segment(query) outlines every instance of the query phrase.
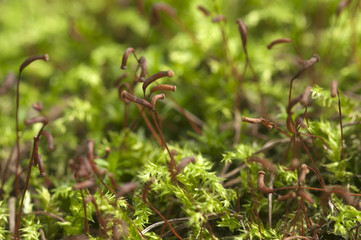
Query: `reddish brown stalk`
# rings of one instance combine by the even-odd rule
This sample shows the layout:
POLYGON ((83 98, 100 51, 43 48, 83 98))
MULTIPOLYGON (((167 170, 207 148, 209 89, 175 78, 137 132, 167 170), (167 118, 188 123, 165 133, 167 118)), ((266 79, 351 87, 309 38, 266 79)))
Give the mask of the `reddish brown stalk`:
POLYGON ((196 159, 193 155, 192 157, 188 157, 182 158, 178 164, 177 163, 176 169, 178 175, 188 164, 192 163, 194 164, 196 160, 196 159))
POLYGON ((202 5, 198 5, 197 9, 198 7, 198 11, 199 10, 206 16, 210 16, 210 12, 203 6, 202 5))
POLYGON ((160 84, 152 88, 151 89, 151 93, 158 91, 174 91, 172 92, 176 91, 176 86, 172 85, 164 84, 160 84))
POLYGON ((289 115, 293 114, 292 109, 297 103, 301 101, 302 97, 302 95, 299 95, 299 96, 292 99, 291 100, 288 105, 286 111, 289 115))
POLYGON ((168 94, 165 95, 170 98, 173 101, 175 110, 179 112, 184 115, 184 116, 188 121, 193 129, 198 135, 202 135, 202 132, 200 128, 203 124, 204 124, 200 119, 190 112, 180 106, 172 96, 168 94), (199 127, 197 126, 201 126, 199 127))
POLYGON ((147 71, 147 62, 145 57, 143 56, 142 55, 139 59, 139 62, 141 69, 140 77, 139 77, 138 81, 143 82, 144 82, 146 77, 147 71))
POLYGON ((90 201, 94 206, 97 213, 98 214, 96 214, 100 224, 100 226, 105 234, 106 230, 106 223, 102 215, 102 214, 99 209, 98 204, 97 204, 95 199, 93 195, 89 195, 85 201, 88 202, 90 201))
POLYGON ((335 98, 337 94, 338 99, 339 117, 340 128, 341 134, 341 158, 342 160, 345 159, 345 154, 343 141, 343 132, 342 117, 341 104, 340 95, 338 89, 338 83, 335 79, 331 84, 331 97, 335 98))
POLYGON ((164 216, 153 206, 150 202, 146 200, 145 202, 153 211, 157 213, 168 226, 176 237, 181 240, 183 240, 172 226, 164 216))
POLYGON ((21 65, 19 69, 19 76, 25 67, 26 68, 28 65, 37 60, 49 61, 49 57, 48 54, 43 54, 45 55, 35 56, 30 57, 24 61, 21 65))
POLYGON ((261 110, 264 115, 266 114, 266 110, 265 107, 266 105, 265 100, 261 92, 261 89, 258 81, 257 76, 249 58, 246 45, 247 43, 247 27, 245 23, 240 19, 239 18, 236 22, 238 25, 239 31, 241 36, 243 49, 246 56, 246 68, 248 64, 251 71, 253 77, 253 81, 255 82, 260 99, 261 105, 261 110))
POLYGON ((303 65, 298 71, 292 78, 290 82, 289 95, 289 105, 291 101, 292 85, 294 80, 300 76, 303 72, 303 71, 307 69, 320 60, 320 58, 318 54, 314 54, 311 58, 303 63, 303 65))
POLYGON ((320 60, 320 56, 317 54, 313 54, 313 56, 308 60, 303 63, 303 65, 295 75, 294 75, 293 79, 295 79, 299 77, 302 73, 302 72, 310 67, 320 60))
POLYGON ((289 43, 293 41, 289 38, 279 38, 281 39, 277 39, 273 41, 268 45, 267 46, 267 47, 269 50, 273 48, 273 46, 278 45, 276 44, 289 43))
POLYGON ((240 213, 240 203, 239 190, 237 186, 236 188, 237 202, 237 213, 240 213))
POLYGON ((151 99, 151 104, 154 111, 155 109, 155 105, 158 100, 160 100, 164 99, 165 95, 162 93, 163 94, 158 94, 152 97, 154 98, 151 99))
POLYGON ((101 175, 105 174, 106 172, 99 170, 98 169, 96 164, 94 160, 95 156, 94 155, 94 140, 90 140, 88 141, 87 152, 87 157, 89 162, 91 166, 92 171, 96 174, 97 177, 104 187, 105 187, 115 195, 116 195, 116 192, 110 187, 106 184, 105 183, 102 178, 101 175))
POLYGON ((174 72, 171 70, 167 70, 169 71, 162 71, 157 73, 153 75, 152 75, 145 80, 142 87, 143 89, 144 95, 145 97, 145 92, 147 87, 152 83, 157 80, 164 77, 172 77, 174 76, 174 72))
POLYGON ((261 123, 263 119, 261 118, 251 118, 243 116, 242 117, 242 121, 245 122, 253 124, 257 123, 261 123))
POLYGON ((94 140, 88 140, 87 149, 87 157, 93 172, 98 175, 99 173, 98 174, 98 169, 95 163, 94 158, 94 140))
POLYGON ((121 69, 125 70, 126 68, 127 70, 127 62, 128 58, 131 53, 134 53, 134 48, 130 47, 126 49, 123 55, 121 69))
POLYGON ((86 203, 84 197, 83 191, 81 190, 80 189, 81 194, 83 207, 84 213, 84 225, 85 231, 88 235, 89 233, 89 228, 87 216, 86 203))
POLYGON ((299 136, 301 144, 304 150, 305 150, 309 157, 316 172, 316 174, 319 180, 321 185, 323 186, 321 187, 325 187, 326 186, 322 177, 314 161, 308 148, 303 141, 302 137, 300 136, 299 136))
POLYGON ((300 101, 303 106, 307 107, 308 103, 308 99, 310 95, 312 87, 311 86, 307 86, 301 98, 301 101, 300 101))
POLYGON ((258 188, 260 191, 261 192, 265 194, 269 194, 273 192, 274 192, 274 190, 268 187, 264 184, 264 178, 265 172, 263 171, 259 171, 258 173, 258 177, 257 182, 258 188))
POLYGON ((337 17, 339 17, 343 9, 347 7, 351 2, 351 0, 344 0, 340 1, 337 7, 336 14, 337 17))
POLYGON ((238 28, 241 36, 243 48, 245 53, 247 52, 246 46, 247 42, 247 28, 246 24, 241 20, 243 19, 239 19, 235 22, 238 24, 238 28))
POLYGON ((344 139, 343 133, 342 116, 341 107, 341 103, 339 91, 337 91, 338 99, 339 115, 340 128, 341 134, 341 158, 342 160, 346 158, 344 148, 343 138, 344 139))
POLYGON ((134 102, 143 106, 151 110, 153 109, 153 107, 147 100, 140 98, 137 97, 131 94, 124 90, 121 94, 121 98, 126 99, 130 101, 134 102))
POLYGON ((292 199, 296 197, 297 196, 295 192, 294 191, 290 191, 288 194, 281 196, 283 195, 279 195, 277 199, 279 202, 289 200, 287 199, 292 199))
MULTIPOLYGON (((273 189, 274 192, 282 190, 286 190, 297 189, 297 190, 304 189, 318 191, 325 192, 325 189, 321 188, 308 187, 304 186, 299 186, 301 187, 295 186, 289 186, 285 187, 277 188, 273 189)), ((361 194, 351 193, 349 193, 350 195, 355 196, 361 196, 361 194)))
POLYGON ((114 177, 113 173, 108 173, 108 176, 110 180, 112 185, 113 185, 113 189, 114 187, 117 192, 119 190, 119 186, 116 181, 114 177))
POLYGON ((262 118, 251 118, 243 116, 242 117, 241 119, 243 123, 244 122, 251 123, 251 124, 260 123, 265 126, 268 130, 270 130, 274 128, 276 128, 279 132, 288 137, 290 137, 289 134, 284 131, 277 126, 277 125, 270 121, 266 119, 262 118))
POLYGON ((153 177, 150 178, 150 179, 144 187, 142 194, 142 198, 143 202, 146 202, 148 197, 148 194, 150 190, 151 185, 155 182, 155 178, 153 177))
POLYGON ((334 98, 337 96, 338 86, 338 82, 335 80, 333 80, 331 84, 331 97, 334 98))
POLYGON ((308 137, 317 138, 321 140, 325 146, 329 149, 331 149, 327 142, 324 140, 325 139, 319 136, 305 133, 299 132, 297 132, 301 135, 308 136, 308 137))
POLYGON ((311 226, 311 224, 307 215, 307 210, 303 200, 302 198, 300 202, 301 208, 304 214, 304 218, 305 218, 307 223, 307 227, 310 228, 311 226))
MULTIPOLYGON (((164 146, 163 145, 162 139, 159 136, 156 131, 153 127, 147 116, 144 112, 140 105, 137 105, 138 109, 148 128, 151 132, 153 136, 160 146, 164 146)), ((149 101, 148 103, 150 104, 149 101)))
MULTIPOLYGON (((172 197, 168 202, 167 209, 165 214, 165 218, 168 219, 170 218, 172 211, 174 199, 172 197)), ((164 233, 166 229, 167 225, 165 224, 163 224, 159 232, 159 235, 161 238, 164 237, 164 233)))
POLYGON ((49 151, 55 150, 54 149, 54 143, 52 134, 48 131, 44 130, 43 132, 42 130, 42 134, 45 138, 47 140, 48 146, 47 146, 49 151))
POLYGON ((304 199, 310 203, 313 204, 315 201, 309 193, 301 190, 299 190, 298 193, 301 197, 303 199, 304 199))
POLYGON ((327 186, 322 196, 321 197, 321 203, 325 210, 327 206, 327 202, 329 198, 332 193, 339 195, 343 198, 346 204, 356 207, 358 209, 359 209, 359 205, 357 201, 356 202, 353 196, 358 196, 361 194, 354 194, 349 192, 344 188, 340 186, 327 186))
POLYGON ((30 177, 31 173, 32 165, 38 162, 38 143, 40 139, 41 133, 46 125, 47 124, 43 124, 36 137, 34 137, 33 144, 32 152, 28 166, 28 168, 22 197, 17 217, 14 235, 14 240, 20 239, 20 228, 22 211, 25 194, 29 185, 30 177))
POLYGON ((301 167, 301 171, 299 175, 298 182, 299 184, 305 181, 306 177, 306 176, 309 172, 308 167, 306 164, 302 164, 301 167))
POLYGON ((40 173, 41 176, 44 177, 46 176, 45 169, 44 171, 44 166, 43 162, 42 157, 39 153, 38 156, 37 162, 40 173))
MULTIPOLYGON (((50 57, 46 54, 44 55, 38 56, 34 56, 27 59, 22 63, 19 69, 18 77, 17 80, 16 101, 16 164, 15 183, 15 187, 16 197, 17 197, 20 191, 19 180, 20 155, 20 145, 19 140, 20 142, 19 129, 19 118, 18 114, 19 110, 19 100, 20 92, 19 94, 20 84, 20 80, 21 74, 25 67, 26 67, 33 62, 37 60, 41 60, 48 61, 50 57)), ((17 233, 15 233, 15 238, 17 235, 17 233)))
POLYGON ((178 239, 182 239, 175 230, 165 217, 147 200, 149 191, 152 184, 154 183, 155 179, 152 177, 148 182, 146 185, 143 190, 142 197, 143 202, 147 204, 148 206, 152 208, 152 210, 158 214, 166 224, 167 224, 174 234, 178 239))
POLYGON ((172 154, 169 149, 164 137, 163 133, 160 126, 160 121, 156 112, 154 111, 152 115, 153 120, 157 128, 159 134, 161 138, 163 146, 165 147, 170 157, 170 160, 172 160, 168 163, 169 171, 171 175, 172 181, 176 182, 176 163, 172 154))

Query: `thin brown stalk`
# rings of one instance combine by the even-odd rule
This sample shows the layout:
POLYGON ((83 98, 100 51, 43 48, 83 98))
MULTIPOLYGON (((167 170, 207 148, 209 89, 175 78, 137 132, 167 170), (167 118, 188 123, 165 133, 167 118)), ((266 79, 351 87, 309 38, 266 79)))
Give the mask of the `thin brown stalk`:
POLYGON ((310 95, 312 87, 311 86, 307 86, 302 96, 301 101, 300 101, 303 106, 307 106, 308 104, 308 99, 310 95))
POLYGON ((141 106, 137 104, 138 109, 140 112, 140 113, 148 128, 151 132, 153 136, 160 146, 163 146, 162 140, 161 138, 153 127, 147 116, 144 112, 141 106))
POLYGON ((124 90, 123 92, 122 90, 121 97, 123 98, 136 103, 142 105, 142 106, 147 108, 151 110, 153 109, 151 104, 146 100, 135 96, 131 94, 124 90))
POLYGON ((84 215, 84 225, 85 231, 88 235, 90 233, 89 230, 89 228, 87 216, 86 203, 83 192, 84 191, 80 190, 81 194, 83 207, 84 215))
POLYGON ((148 191, 149 193, 150 186, 154 181, 154 179, 151 179, 147 184, 145 187, 143 191, 142 198, 143 202, 146 204, 155 212, 161 217, 165 224, 167 224, 172 231, 175 236, 179 239, 182 240, 182 239, 178 234, 176 231, 168 221, 153 205, 147 200, 148 196, 148 191))
POLYGON ((300 76, 304 71, 320 60, 320 58, 318 54, 314 54, 310 59, 304 62, 302 66, 298 71, 292 78, 290 82, 289 95, 289 104, 291 103, 292 85, 294 80, 300 76))
POLYGON ((89 195, 86 200, 86 201, 90 201, 93 205, 94 206, 97 213, 98 214, 96 214, 99 221, 100 226, 104 233, 105 231, 106 233, 106 223, 102 215, 102 214, 99 209, 98 204, 97 204, 95 199, 93 195, 89 195))
POLYGON ((47 240, 44 232, 43 228, 39 228, 39 229, 41 240, 47 240))
POLYGON ((52 134, 48 131, 44 130, 43 132, 42 130, 42 135, 46 138, 48 145, 48 147, 47 145, 49 151, 55 150, 54 149, 54 142, 52 134))
POLYGON ((210 16, 210 12, 203 6, 202 5, 198 5, 197 9, 198 8, 205 16, 210 16))
POLYGON ((145 57, 143 56, 142 55, 139 59, 139 62, 141 69, 140 77, 139 77, 138 81, 143 82, 145 81, 146 73, 147 75, 147 62, 145 57))
POLYGON ((337 91, 338 100, 339 116, 340 127, 341 135, 341 149, 342 147, 341 154, 341 159, 344 160, 346 158, 345 154, 344 145, 343 141, 344 143, 343 129, 342 120, 341 103, 339 91, 337 91))
POLYGON ((273 41, 268 45, 267 46, 267 47, 269 50, 273 48, 273 46, 278 45, 276 44, 289 43, 293 41, 289 38, 279 38, 281 39, 277 39, 273 41))
POLYGON ((152 97, 151 102, 151 104, 154 111, 155 109, 155 105, 158 100, 161 100, 165 98, 165 96, 162 92, 162 94, 158 94, 152 97))
POLYGON ((41 133, 44 128, 46 125, 44 124, 35 138, 34 136, 33 144, 32 153, 29 161, 26 178, 21 201, 20 205, 19 210, 16 221, 16 225, 14 233, 14 238, 15 240, 20 239, 20 228, 22 211, 25 194, 29 185, 31 172, 32 167, 33 163, 35 163, 38 158, 38 143, 40 139, 41 133))
POLYGON ((161 138, 163 146, 165 147, 170 157, 169 169, 171 176, 172 180, 175 181, 176 181, 176 163, 173 156, 170 151, 166 142, 162 131, 160 126, 160 122, 157 113, 154 111, 152 115, 153 120, 157 128, 159 134, 161 138))
POLYGON ((277 199, 279 202, 282 201, 284 201, 295 198, 297 196, 295 192, 294 191, 290 191, 288 194, 284 195, 279 195, 277 199))
POLYGON ((326 186, 322 177, 314 161, 308 148, 303 141, 302 137, 300 136, 299 136, 301 144, 304 150, 305 150, 309 157, 316 172, 319 180, 323 188, 324 187, 326 186))
MULTIPOLYGON (((34 56, 27 59, 22 63, 19 69, 19 71, 17 80, 16 99, 16 161, 15 182, 15 188, 16 198, 19 194, 20 190, 19 182, 20 178, 19 172, 20 164, 20 146, 19 125, 19 107, 20 87, 20 79, 22 71, 30 64, 35 61, 37 60, 41 60, 48 61, 49 59, 48 53, 44 55, 38 56, 34 56)), ((14 235, 17 236, 17 233, 14 235)))
POLYGON ((127 64, 128 58, 131 53, 134 53, 134 48, 130 47, 126 49, 123 55, 121 69, 125 70, 126 68, 127 70, 127 64))
POLYGON ((147 87, 152 83, 157 80, 164 77, 172 77, 174 76, 174 72, 171 70, 167 70, 169 71, 161 71, 153 75, 152 75, 145 80, 142 86, 144 95, 145 97, 145 92, 147 87))
POLYGON ((204 126, 204 122, 192 113, 188 111, 179 105, 174 98, 174 97, 166 93, 167 99, 168 97, 173 101, 168 103, 172 103, 171 106, 174 107, 175 110, 182 114, 186 118, 193 129, 198 135, 202 135, 202 131, 200 127, 204 126))
POLYGON ((257 181, 258 189, 261 193, 268 194, 274 192, 274 189, 272 189, 266 186, 264 182, 264 178, 265 172, 263 171, 259 171, 258 173, 258 177, 257 181))
POLYGON ((174 91, 172 92, 176 91, 176 86, 172 85, 164 84, 160 84, 156 86, 151 89, 151 93, 155 92, 156 91, 174 91))
POLYGON ((37 164, 40 172, 40 176, 45 177, 46 175, 46 173, 44 169, 44 165, 43 162, 42 157, 39 153, 37 157, 38 158, 37 160, 37 164))

